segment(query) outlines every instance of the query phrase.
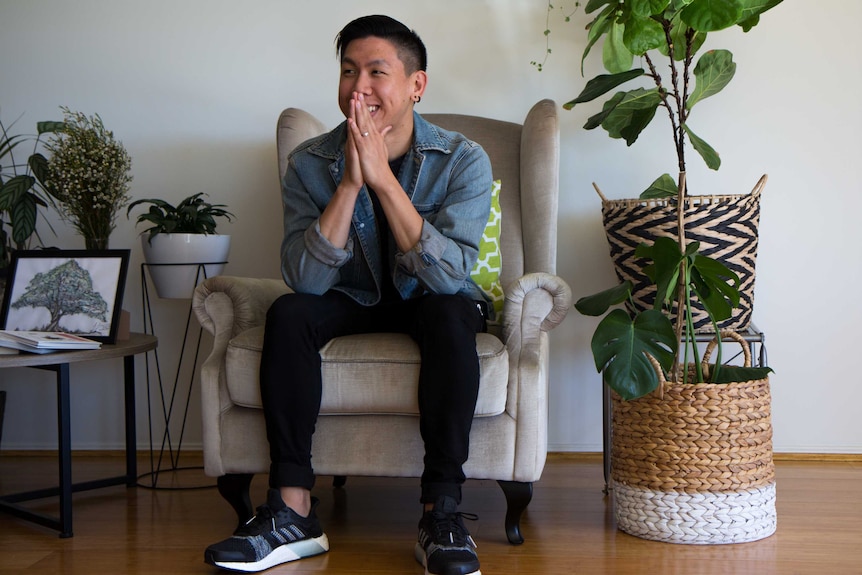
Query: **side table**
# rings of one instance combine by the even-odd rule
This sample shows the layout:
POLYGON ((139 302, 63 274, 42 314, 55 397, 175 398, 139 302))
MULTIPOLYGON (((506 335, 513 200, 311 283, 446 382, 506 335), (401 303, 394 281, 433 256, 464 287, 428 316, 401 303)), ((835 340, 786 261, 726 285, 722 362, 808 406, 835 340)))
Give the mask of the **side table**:
POLYGON ((110 345, 104 343, 100 349, 33 354, 23 352, 17 355, 0 355, 0 368, 23 367, 42 369, 56 373, 58 421, 58 441, 59 487, 50 488, 0 496, 0 511, 59 531, 61 538, 72 537, 72 493, 123 484, 129 487, 135 486, 137 481, 135 387, 134 356, 157 348, 158 340, 154 335, 131 333, 129 340, 122 340, 110 345), (125 475, 78 483, 72 483, 71 447, 70 364, 122 357, 124 364, 126 470, 125 475), (59 519, 25 509, 16 503, 59 495, 59 519))

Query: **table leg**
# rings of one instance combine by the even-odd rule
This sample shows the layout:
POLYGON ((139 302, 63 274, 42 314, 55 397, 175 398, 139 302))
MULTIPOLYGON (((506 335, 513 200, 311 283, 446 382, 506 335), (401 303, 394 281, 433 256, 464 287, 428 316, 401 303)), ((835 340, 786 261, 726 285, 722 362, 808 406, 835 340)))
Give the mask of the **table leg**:
POLYGON ((72 537, 72 482, 70 412, 70 374, 69 364, 65 363, 56 366, 57 380, 58 426, 59 471, 60 489, 59 494, 60 502, 60 538, 72 537))
POLYGON ((126 464, 126 487, 135 487, 137 483, 136 426, 134 356, 124 356, 125 418, 126 464))

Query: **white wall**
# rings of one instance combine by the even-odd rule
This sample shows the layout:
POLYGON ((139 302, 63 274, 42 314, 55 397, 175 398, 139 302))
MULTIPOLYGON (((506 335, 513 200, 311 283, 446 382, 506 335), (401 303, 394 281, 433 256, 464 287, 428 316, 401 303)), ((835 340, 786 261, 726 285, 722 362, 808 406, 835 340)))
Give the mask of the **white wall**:
MULTIPOLYGON (((416 28, 430 48, 430 86, 419 111, 459 111, 519 122, 533 102, 549 96, 561 104, 578 94, 585 80, 577 73, 587 19, 580 10, 567 25, 557 10, 552 17, 552 57, 540 74, 529 63, 544 56, 545 0, 344 1, 228 0, 0 0, 0 112, 5 123, 21 115, 17 128, 31 132, 38 120, 59 118, 58 105, 100 115, 133 156, 133 196, 178 200, 200 190, 229 205, 239 219, 221 229, 235 238, 227 274, 279 277, 280 206, 273 135, 276 116, 286 106, 304 107, 332 126, 339 121, 333 37, 348 20, 369 13, 387 13, 416 28)), ((763 172, 770 176, 763 201, 755 321, 766 331, 773 386, 776 451, 862 453, 861 392, 852 358, 859 351, 854 338, 862 321, 862 308, 853 297, 861 279, 855 220, 862 206, 854 165, 862 157, 858 52, 862 43, 853 24, 862 18, 862 4, 845 0, 822 0, 816 13, 800 2, 786 2, 763 17, 761 25, 748 34, 732 31, 712 37, 711 46, 731 49, 739 68, 726 92, 696 107, 696 131, 722 153, 723 167, 716 175, 691 160, 688 179, 694 193, 738 193, 750 190, 763 172)), ((632 147, 580 128, 593 107, 561 111, 562 147, 559 272, 581 296, 613 282, 593 180, 612 198, 632 197, 661 172, 675 170, 666 124, 660 120, 632 147)), ((550 449, 597 452, 601 447, 600 380, 592 367, 587 345, 595 323, 573 312, 552 335, 550 449)), ((74 447, 113 449, 122 446, 120 365, 73 366, 74 447)), ((52 448, 55 440, 53 386, 49 375, 25 370, 1 370, 0 388, 9 391, 3 449, 52 448)), ((154 311, 166 384, 176 360, 187 307, 183 302, 156 300, 154 311)), ((111 248, 132 248, 132 262, 126 298, 135 329, 141 330, 140 249, 133 224, 122 217, 111 239, 111 248)), ((82 240, 52 215, 59 236, 48 241, 64 248, 82 248, 82 240)), ((139 441, 146 443, 146 406, 143 371, 139 369, 139 441)), ((199 425, 194 400, 185 445, 199 445, 199 425)))

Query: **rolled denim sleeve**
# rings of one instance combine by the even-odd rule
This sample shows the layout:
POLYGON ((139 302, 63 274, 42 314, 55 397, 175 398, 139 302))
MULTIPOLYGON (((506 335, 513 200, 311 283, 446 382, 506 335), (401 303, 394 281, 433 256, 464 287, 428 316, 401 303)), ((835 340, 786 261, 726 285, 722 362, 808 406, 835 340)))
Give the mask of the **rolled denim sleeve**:
POLYGON ((297 292, 304 293, 323 294, 340 280, 339 269, 352 257, 353 243, 351 238, 343 249, 332 245, 320 230, 319 219, 325 205, 322 198, 316 198, 313 191, 307 190, 297 173, 296 167, 291 159, 282 182, 282 197, 284 209, 284 235, 281 248, 281 265, 283 277, 287 285, 297 292))
MULTIPOLYGON (((463 290, 478 256, 479 245, 490 213, 492 176, 490 162, 484 150, 478 145, 472 143, 459 150, 460 157, 453 159, 454 168, 447 183, 447 190, 441 205, 423 216, 425 218, 419 241, 411 250, 396 255, 397 264, 404 272, 418 280, 426 290, 435 293, 457 293, 463 290)), ((431 185, 441 185, 437 182, 431 185)))

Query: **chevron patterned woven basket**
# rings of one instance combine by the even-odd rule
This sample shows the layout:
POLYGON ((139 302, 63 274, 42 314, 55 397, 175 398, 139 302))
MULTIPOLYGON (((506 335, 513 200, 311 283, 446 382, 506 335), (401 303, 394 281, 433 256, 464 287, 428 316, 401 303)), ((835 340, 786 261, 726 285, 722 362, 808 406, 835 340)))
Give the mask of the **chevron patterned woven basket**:
MULTIPOLYGON (((749 326, 753 309, 754 286, 760 212, 760 196, 767 179, 764 174, 750 194, 718 196, 687 196, 684 214, 687 243, 697 240, 701 245, 701 252, 720 261, 740 276, 740 305, 734 309, 731 318, 719 323, 719 328, 743 331, 749 326)), ((615 270, 620 281, 630 280, 634 285, 633 298, 639 310, 651 308, 655 297, 655 286, 641 271, 642 259, 635 257, 635 248, 641 243, 651 244, 659 236, 676 238, 677 218, 675 200, 629 200, 602 200, 603 222, 615 270)), ((696 300, 694 310, 695 332, 712 332, 713 328, 707 314, 696 300)))

